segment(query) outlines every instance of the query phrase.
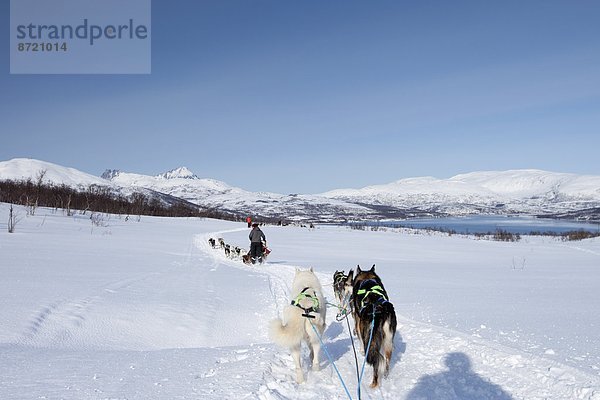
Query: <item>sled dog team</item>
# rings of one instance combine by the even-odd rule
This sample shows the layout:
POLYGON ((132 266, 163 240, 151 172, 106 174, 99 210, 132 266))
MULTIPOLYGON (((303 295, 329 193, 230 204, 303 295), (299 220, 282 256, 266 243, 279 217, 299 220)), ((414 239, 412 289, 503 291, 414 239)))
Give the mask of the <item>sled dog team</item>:
MULTIPOLYGON (((208 241, 209 245, 214 249, 223 249, 224 253, 227 258, 236 259, 240 259, 246 264, 252 264, 250 254, 249 252, 245 252, 241 247, 237 246, 231 245, 225 242, 223 238, 219 238, 215 240, 214 238, 209 238, 208 241)), ((265 250, 262 255, 262 261, 265 262, 270 250, 265 247, 265 250)))
MULTIPOLYGON (((369 270, 363 270, 358 266, 355 273, 352 269, 346 274, 342 271, 336 271, 333 277, 334 294, 341 307, 350 310, 354 320, 355 332, 361 342, 366 361, 373 369, 373 378, 370 386, 374 388, 378 386, 380 376, 388 377, 397 323, 394 308, 380 278, 375 271, 375 265, 369 270)), ((299 384, 305 381, 301 365, 301 345, 303 341, 307 343, 312 361, 312 371, 319 371, 319 354, 321 347, 321 338, 325 329, 326 305, 320 283, 312 268, 305 270, 297 269, 292 283, 291 294, 291 303, 283 308, 283 319, 274 319, 270 324, 269 333, 272 340, 279 345, 289 349, 295 364, 296 380, 299 384)))

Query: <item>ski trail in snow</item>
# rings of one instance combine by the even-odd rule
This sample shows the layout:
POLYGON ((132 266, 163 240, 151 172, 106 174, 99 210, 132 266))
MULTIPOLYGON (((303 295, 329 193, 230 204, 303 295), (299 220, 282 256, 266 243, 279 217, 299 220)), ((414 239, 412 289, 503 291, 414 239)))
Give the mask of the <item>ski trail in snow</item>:
MULTIPOLYGON (((470 335, 433 325, 412 320, 401 315, 397 309, 398 327, 389 377, 375 390, 366 387, 371 378, 372 368, 367 366, 361 387, 362 399, 450 399, 457 400, 467 398, 504 400, 519 399, 565 399, 600 400, 598 378, 571 367, 470 335)), ((294 364, 288 352, 272 345, 265 348, 265 352, 274 351, 265 366, 262 381, 253 396, 262 400, 305 399, 348 399, 330 362, 322 351, 320 372, 306 371, 310 362, 307 349, 303 347, 302 364, 305 369, 306 384, 295 384, 294 364)), ((215 268, 223 264, 242 270, 266 275, 270 289, 268 295, 274 303, 276 315, 262 315, 267 320, 280 316, 283 306, 289 303, 290 289, 296 266, 285 264, 265 264, 261 266, 248 266, 237 260, 228 259, 223 252, 208 245, 208 238, 224 236, 228 233, 246 230, 242 228, 197 236, 196 242, 199 248, 211 255, 215 268)), ((353 398, 357 398, 356 366, 346 322, 335 321, 336 309, 329 309, 327 317, 327 326, 323 339, 353 398)), ((327 298, 334 299, 330 278, 328 274, 316 272, 327 298)), ((360 367, 363 361, 360 342, 354 337, 360 367)))

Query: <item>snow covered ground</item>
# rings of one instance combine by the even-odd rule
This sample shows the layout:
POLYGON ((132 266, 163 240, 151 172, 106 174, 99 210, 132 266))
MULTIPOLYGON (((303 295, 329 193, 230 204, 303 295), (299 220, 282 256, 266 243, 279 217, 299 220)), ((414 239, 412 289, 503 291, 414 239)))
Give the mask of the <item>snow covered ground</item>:
MULTIPOLYGON (((315 230, 292 227, 264 227, 272 252, 266 266, 248 267, 208 247, 207 238, 216 236, 246 248, 248 243, 245 224, 213 220, 153 218, 105 217, 101 227, 92 224, 88 215, 67 216, 42 207, 31 217, 17 206, 21 218, 14 234, 7 234, 8 205, 0 203, 0 399, 346 399, 346 395, 327 357, 322 354, 321 372, 308 372, 305 385, 294 384, 291 356, 268 341, 267 325, 289 301, 289 290, 295 267, 314 266, 331 302, 331 276, 335 270, 376 264, 397 311, 399 323, 390 377, 376 391, 363 386, 362 399, 600 399, 600 239, 568 243, 549 238, 525 238, 517 243, 500 243, 439 234, 414 234, 404 230, 356 231, 343 228, 318 226, 315 230)), ((353 397, 357 399, 354 358, 346 324, 335 321, 335 309, 329 309, 324 340, 353 397)), ((370 382, 371 371, 367 368, 365 382, 370 382)))

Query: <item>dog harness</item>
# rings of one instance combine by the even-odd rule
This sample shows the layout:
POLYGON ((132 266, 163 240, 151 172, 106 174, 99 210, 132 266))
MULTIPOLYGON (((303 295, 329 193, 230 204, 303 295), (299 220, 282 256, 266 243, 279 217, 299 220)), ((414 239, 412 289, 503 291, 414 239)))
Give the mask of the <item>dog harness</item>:
POLYGON ((380 303, 388 302, 387 295, 385 291, 382 286, 378 284, 375 280, 369 279, 361 283, 360 288, 357 292, 357 296, 362 296, 360 303, 361 307, 360 310, 362 311, 365 307, 365 299, 372 294, 374 294, 377 296, 377 300, 370 304, 376 305, 380 303), (367 289, 361 288, 367 283, 374 283, 376 284, 367 289))
POLYGON ((308 318, 314 318, 316 317, 309 314, 312 312, 317 313, 319 310, 319 301, 316 295, 312 295, 306 292, 311 288, 305 287, 298 295, 296 298, 291 301, 291 304, 304 310, 304 314, 301 315, 308 318), (303 308, 300 302, 305 299, 310 299, 312 302, 312 306, 308 308, 303 308))

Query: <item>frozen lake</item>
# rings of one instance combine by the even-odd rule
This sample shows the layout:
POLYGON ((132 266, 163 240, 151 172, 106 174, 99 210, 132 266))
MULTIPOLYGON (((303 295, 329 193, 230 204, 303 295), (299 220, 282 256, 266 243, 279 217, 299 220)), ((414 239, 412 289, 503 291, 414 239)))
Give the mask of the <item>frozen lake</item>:
MULTIPOLYGON (((405 227, 423 229, 427 228, 445 230, 453 230, 459 233, 467 234, 495 232, 501 230, 516 234, 526 234, 532 232, 551 232, 560 234, 564 232, 582 230, 593 232, 600 232, 600 223, 537 218, 532 216, 469 216, 465 217, 427 218, 380 222, 381 225, 405 227)), ((371 225, 375 225, 378 223, 372 223, 371 225)))

